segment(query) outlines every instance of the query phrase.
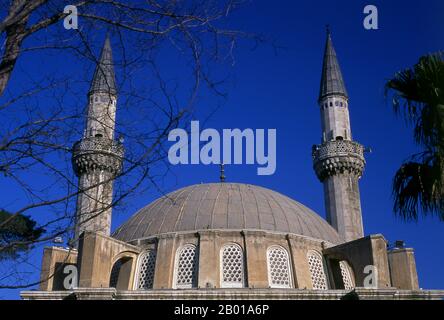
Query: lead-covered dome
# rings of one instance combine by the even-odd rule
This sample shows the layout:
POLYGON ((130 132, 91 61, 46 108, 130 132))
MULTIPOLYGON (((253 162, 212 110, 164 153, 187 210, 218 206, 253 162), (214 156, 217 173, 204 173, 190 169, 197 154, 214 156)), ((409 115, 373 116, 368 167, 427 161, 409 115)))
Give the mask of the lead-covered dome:
POLYGON ((261 230, 301 235, 327 241, 333 244, 341 242, 339 235, 324 219, 305 206, 275 191, 254 185, 231 183, 210 183, 190 186, 180 189, 160 198, 140 210, 119 228, 115 232, 113 236, 118 239, 127 242, 166 233, 205 230, 245 230, 261 230))

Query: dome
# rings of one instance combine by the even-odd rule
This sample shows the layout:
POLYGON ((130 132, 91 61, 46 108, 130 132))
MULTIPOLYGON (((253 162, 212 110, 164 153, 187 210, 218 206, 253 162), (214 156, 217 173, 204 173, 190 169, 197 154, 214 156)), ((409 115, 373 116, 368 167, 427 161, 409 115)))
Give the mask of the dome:
POLYGON ((260 230, 300 235, 327 241, 333 244, 341 242, 339 235, 324 219, 305 206, 275 191, 254 185, 231 183, 210 183, 190 186, 180 189, 158 199, 140 210, 114 232, 113 237, 128 242, 166 233, 202 230, 260 230))

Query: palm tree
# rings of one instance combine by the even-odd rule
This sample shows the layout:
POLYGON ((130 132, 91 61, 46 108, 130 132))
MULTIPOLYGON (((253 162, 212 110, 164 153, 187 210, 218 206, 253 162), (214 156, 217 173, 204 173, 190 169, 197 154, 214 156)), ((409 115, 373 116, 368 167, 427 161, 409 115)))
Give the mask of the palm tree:
POLYGON ((406 119, 414 128, 413 136, 415 141, 422 149, 420 153, 412 156, 400 167, 395 176, 393 182, 394 212, 403 219, 417 221, 420 214, 438 216, 440 220, 444 221, 444 66, 443 53, 423 56, 414 67, 398 72, 386 85, 386 94, 392 93, 393 101, 393 108, 396 114, 406 119))

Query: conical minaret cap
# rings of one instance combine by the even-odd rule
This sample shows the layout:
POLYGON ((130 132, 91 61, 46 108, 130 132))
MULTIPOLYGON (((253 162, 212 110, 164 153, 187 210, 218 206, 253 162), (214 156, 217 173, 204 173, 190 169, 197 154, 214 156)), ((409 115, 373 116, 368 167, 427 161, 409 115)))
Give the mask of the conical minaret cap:
POLYGON ((117 92, 116 87, 115 73, 114 71, 113 58, 111 46, 109 36, 107 36, 101 54, 100 59, 95 71, 89 92, 89 94, 100 92, 105 93, 116 95, 117 92))
POLYGON ((339 95, 348 98, 347 92, 340 67, 338 61, 336 53, 333 44, 330 31, 327 29, 327 38, 324 56, 322 74, 320 89, 319 100, 320 101, 326 97, 332 95, 339 95))

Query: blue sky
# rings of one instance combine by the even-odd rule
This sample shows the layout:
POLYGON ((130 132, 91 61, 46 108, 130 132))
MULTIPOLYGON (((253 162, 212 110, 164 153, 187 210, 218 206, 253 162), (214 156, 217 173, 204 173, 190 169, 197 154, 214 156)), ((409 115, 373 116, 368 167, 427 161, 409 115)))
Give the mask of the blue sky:
MULTIPOLYGON (((230 128, 275 128, 277 132, 277 172, 271 176, 256 176, 256 166, 226 166, 227 181, 257 184, 280 192, 304 204, 324 217, 323 190, 312 169, 311 146, 320 142, 320 119, 317 101, 325 40, 325 24, 331 24, 334 43, 350 97, 351 124, 354 139, 374 151, 366 156, 367 163, 366 170, 360 184, 365 234, 382 233, 390 243, 401 239, 414 248, 421 288, 435 289, 444 288, 444 277, 442 273, 444 240, 442 234, 444 223, 433 218, 421 219, 419 223, 406 223, 394 217, 392 210, 391 184, 394 173, 403 161, 418 149, 412 142, 412 131, 401 119, 394 117, 389 102, 384 99, 384 83, 397 71, 416 63, 420 56, 444 49, 444 2, 440 0, 418 1, 372 1, 379 9, 379 30, 369 31, 363 28, 363 8, 370 2, 345 0, 329 1, 271 1, 260 0, 249 3, 229 19, 232 27, 273 37, 276 48, 266 42, 253 50, 251 44, 240 42, 235 49, 235 65, 231 68, 228 89, 229 97, 205 125, 217 129, 230 128)), ((218 181, 219 171, 217 166, 176 166, 162 183, 166 192, 191 184, 218 181)), ((160 195, 154 190, 134 196, 123 212, 117 211, 113 218, 113 230, 134 213, 160 195)), ((14 199, 14 186, 6 187, 8 182, 0 178, 0 206, 6 203, 11 207, 10 199, 14 199)), ((206 114, 206 107, 211 109, 218 101, 202 97, 202 115, 206 114)), ((3 290, 0 294, 2 298, 18 298, 18 290, 3 290)), ((37 248, 32 259, 39 265, 41 248, 37 248)), ((40 67, 31 67, 29 73, 38 73, 40 67)), ((19 63, 19 67, 29 63, 26 57, 19 63)), ((20 74, 14 77, 13 85, 20 81, 20 74)), ((60 66, 61 62, 56 60, 50 68, 60 66)))

